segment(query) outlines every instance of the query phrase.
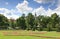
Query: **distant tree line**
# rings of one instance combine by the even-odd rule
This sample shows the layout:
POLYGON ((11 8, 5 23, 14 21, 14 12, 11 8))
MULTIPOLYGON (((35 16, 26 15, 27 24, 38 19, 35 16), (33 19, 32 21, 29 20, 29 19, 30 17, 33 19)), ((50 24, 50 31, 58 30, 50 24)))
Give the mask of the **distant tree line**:
POLYGON ((13 19, 7 19, 7 17, 3 16, 5 15, 0 14, 0 30, 29 30, 36 31, 34 30, 43 31, 60 31, 60 19, 59 15, 58 15, 55 13, 50 16, 44 16, 42 15, 36 16, 36 14, 34 15, 31 14, 33 13, 29 13, 26 17, 25 14, 22 14, 22 16, 15 20, 13 19))

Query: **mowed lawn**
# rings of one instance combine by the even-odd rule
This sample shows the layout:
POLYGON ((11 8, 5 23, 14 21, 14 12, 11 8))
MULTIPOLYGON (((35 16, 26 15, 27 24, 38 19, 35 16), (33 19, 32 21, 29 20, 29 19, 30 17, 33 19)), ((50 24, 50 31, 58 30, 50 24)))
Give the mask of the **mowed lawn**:
POLYGON ((56 31, 51 32, 43 31, 30 31, 18 30, 0 30, 0 39, 60 39, 60 32, 54 32, 56 31))

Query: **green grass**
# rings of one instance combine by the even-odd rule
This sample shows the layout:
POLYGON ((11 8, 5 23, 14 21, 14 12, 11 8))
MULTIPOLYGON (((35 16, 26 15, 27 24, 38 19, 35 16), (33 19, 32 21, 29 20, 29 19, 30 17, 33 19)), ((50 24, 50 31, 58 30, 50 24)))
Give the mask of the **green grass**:
POLYGON ((44 38, 38 37, 26 36, 3 36, 5 37, 1 37, 0 39, 51 39, 49 38, 44 38))
POLYGON ((60 39, 60 32, 46 32, 46 31, 23 31, 23 30, 8 30, 6 31, 6 30, 0 30, 0 39, 58 39, 59 38, 60 39), (7 35, 11 35, 11 36, 6 36, 4 33, 7 33, 7 35), (47 37, 52 37, 52 38, 47 38, 47 37), (24 36, 20 36, 20 35, 24 35, 24 36), (15 35, 17 33, 18 35, 15 35), (12 36, 13 35, 13 36, 12 36), (15 35, 15 36, 14 35, 15 35), (19 35, 19 36, 18 36, 19 35))

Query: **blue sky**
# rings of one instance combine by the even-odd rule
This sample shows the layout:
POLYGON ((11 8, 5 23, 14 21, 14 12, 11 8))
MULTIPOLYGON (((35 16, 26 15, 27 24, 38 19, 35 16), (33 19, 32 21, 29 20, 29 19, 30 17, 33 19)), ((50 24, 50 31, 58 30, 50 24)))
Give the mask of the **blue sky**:
MULTIPOLYGON (((0 8, 5 8, 12 9, 13 8, 14 9, 18 3, 21 3, 25 0, 0 0, 0 6, 1 4, 0 8), (6 4, 7 3, 9 4, 6 4)), ((48 9, 49 7, 52 3, 53 2, 43 3, 37 3, 36 1, 32 0, 26 0, 30 3, 27 5, 35 9, 36 8, 40 7, 41 6, 42 6, 46 9, 48 9)), ((55 2, 50 8, 53 9, 54 9, 58 6, 55 5, 59 2, 57 2, 59 0, 54 0, 55 2), (54 6, 54 7, 53 8, 53 6, 54 6)))
MULTIPOLYGON (((34 15, 36 11, 37 15, 41 15, 39 14, 44 15, 50 16, 52 13, 58 12, 60 11, 59 9, 60 7, 59 8, 60 4, 60 0, 0 0, 0 14, 2 14, 6 16, 6 17, 10 19, 11 18, 12 18, 16 19, 24 13, 26 15, 30 12, 32 12, 33 16, 34 15), (53 11, 54 11, 55 12, 53 12, 53 11)), ((60 14, 59 12, 58 15, 59 14, 60 14)))
POLYGON ((23 0, 19 1, 21 0, 0 0, 0 6, 1 4, 0 8, 6 8, 10 9, 15 8, 15 6, 19 3, 23 2, 23 0), (6 4, 7 3, 9 4, 6 4))

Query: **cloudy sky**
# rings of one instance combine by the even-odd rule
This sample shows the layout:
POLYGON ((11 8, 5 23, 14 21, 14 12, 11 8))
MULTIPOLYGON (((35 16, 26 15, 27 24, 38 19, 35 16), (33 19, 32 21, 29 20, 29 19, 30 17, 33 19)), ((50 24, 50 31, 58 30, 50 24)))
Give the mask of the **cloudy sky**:
POLYGON ((60 15, 60 0, 0 0, 0 14, 2 14, 8 18, 9 20, 11 18, 16 19, 24 13, 26 15, 30 12, 32 12, 33 16, 36 12, 37 16, 40 15, 51 16, 51 14, 56 13, 59 15, 60 15))

